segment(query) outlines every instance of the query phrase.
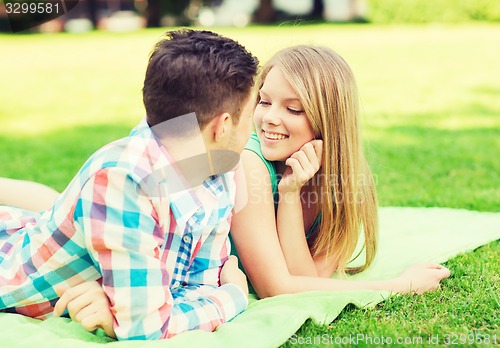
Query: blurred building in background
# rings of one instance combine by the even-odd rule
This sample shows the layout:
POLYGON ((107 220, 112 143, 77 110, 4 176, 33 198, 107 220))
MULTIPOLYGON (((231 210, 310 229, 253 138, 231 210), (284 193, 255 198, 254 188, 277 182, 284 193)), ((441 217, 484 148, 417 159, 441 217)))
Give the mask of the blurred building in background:
MULTIPOLYGON (((232 26, 243 27, 253 23, 269 24, 291 20, 296 21, 310 21, 314 20, 342 22, 355 21, 366 21, 367 11, 366 0, 80 0, 76 6, 61 17, 42 24, 36 27, 36 31, 49 32, 67 31, 72 32, 83 32, 95 29, 114 31, 131 31, 146 27, 181 26, 195 25, 204 27, 223 26, 232 26)), ((9 23, 3 2, 0 6, 0 30, 9 32, 9 23)), ((42 0, 44 2, 57 0, 42 0)))
POLYGON ((307 23, 318 21, 335 22, 366 22, 382 24, 466 23, 475 22, 500 23, 500 0, 442 0, 436 1, 420 0, 237 0, 3 0, 0 4, 0 32, 18 32, 12 28, 12 20, 15 16, 18 27, 34 28, 30 31, 55 32, 61 31, 76 32, 83 32, 95 29, 114 31, 133 31, 144 27, 187 26, 194 25, 207 27, 218 26, 236 26, 241 27, 254 23, 264 24, 307 23), (71 8, 63 16, 50 21, 44 20, 38 15, 7 15, 4 2, 12 3, 21 1, 27 3, 65 3, 65 9, 71 8))

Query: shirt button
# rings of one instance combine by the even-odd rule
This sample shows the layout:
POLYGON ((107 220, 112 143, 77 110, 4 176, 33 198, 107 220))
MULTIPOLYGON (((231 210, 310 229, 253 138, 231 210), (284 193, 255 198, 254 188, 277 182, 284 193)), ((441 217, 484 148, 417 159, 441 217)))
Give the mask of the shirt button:
POLYGON ((184 235, 183 237, 183 241, 186 243, 190 243, 191 241, 191 237, 187 235, 184 235))

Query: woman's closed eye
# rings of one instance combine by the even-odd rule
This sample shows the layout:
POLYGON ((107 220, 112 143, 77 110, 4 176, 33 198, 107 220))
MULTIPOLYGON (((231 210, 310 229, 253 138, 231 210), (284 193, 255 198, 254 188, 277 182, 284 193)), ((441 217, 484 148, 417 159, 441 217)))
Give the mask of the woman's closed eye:
MULTIPOLYGON (((301 115, 305 112, 304 111, 303 109, 288 107, 286 107, 287 111, 291 114, 296 115, 301 115)), ((263 99, 261 99, 258 101, 258 105, 266 106, 270 106, 272 105, 271 102, 267 101, 263 99)))
POLYGON ((304 113, 304 110, 299 110, 288 107, 287 109, 289 113, 293 114, 294 115, 300 115, 304 113))

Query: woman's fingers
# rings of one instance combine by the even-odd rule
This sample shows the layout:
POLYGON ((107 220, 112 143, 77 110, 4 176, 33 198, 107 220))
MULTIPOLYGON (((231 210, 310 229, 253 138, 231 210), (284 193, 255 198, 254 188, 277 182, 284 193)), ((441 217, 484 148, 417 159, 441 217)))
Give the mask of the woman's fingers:
POLYGON ((310 143, 313 145, 316 155, 319 160, 321 166, 322 155, 323 149, 323 141, 321 140, 312 140, 310 143))
POLYGON ((280 189, 282 188, 288 191, 293 191, 300 190, 301 187, 317 173, 321 165, 322 147, 322 140, 313 140, 303 145, 297 152, 296 150, 285 162, 286 166, 288 166, 290 170, 285 171, 285 174, 280 182, 280 189))
MULTIPOLYGON (((295 178, 295 180, 299 186, 302 186, 308 179, 307 180, 307 175, 300 161, 297 157, 291 157, 286 160, 285 164, 290 167, 292 171, 291 175, 295 178)), ((293 156, 296 154, 292 155, 293 156)))
POLYGON ((316 170, 317 171, 321 165, 323 148, 323 141, 321 140, 311 140, 311 141, 305 144, 304 145, 301 149, 303 149, 306 153, 311 163, 317 167, 316 170))
POLYGON ((441 279, 446 278, 448 278, 450 275, 450 270, 444 266, 437 263, 426 263, 427 267, 432 269, 436 270, 441 277, 441 279))
POLYGON ((449 269, 443 266, 436 270, 438 271, 441 277, 440 277, 441 279, 448 278, 450 275, 451 274, 449 269))
POLYGON ((299 173, 301 178, 306 177, 307 180, 313 177, 315 173, 319 170, 320 165, 320 161, 317 157, 312 144, 308 143, 299 150, 293 154, 289 157, 297 160, 301 167, 301 172, 299 173))
POLYGON ((305 152, 301 150, 300 150, 292 154, 290 158, 296 159, 300 165, 301 168, 301 172, 296 174, 302 174, 302 172, 307 173, 310 171, 311 165, 307 156, 305 152))
POLYGON ((307 160, 310 164, 312 169, 313 174, 317 172, 319 169, 321 165, 322 147, 322 141, 320 140, 313 140, 303 145, 300 150, 304 152, 306 154, 307 160))

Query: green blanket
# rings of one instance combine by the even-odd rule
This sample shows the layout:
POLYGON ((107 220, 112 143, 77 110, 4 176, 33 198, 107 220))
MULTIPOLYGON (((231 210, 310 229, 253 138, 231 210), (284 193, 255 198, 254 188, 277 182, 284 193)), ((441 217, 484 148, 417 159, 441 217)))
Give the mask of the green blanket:
MULTIPOLYGON (((380 291, 347 291, 345 292, 312 292, 293 295, 284 295, 262 300, 251 299, 249 308, 232 321, 221 326, 214 332, 193 331, 182 334, 169 340, 142 342, 115 342, 104 336, 100 330, 95 334, 89 333, 82 329, 79 324, 63 318, 52 318, 45 321, 40 321, 18 315, 0 313, 0 345, 6 347, 57 348, 102 347, 102 342, 118 348, 140 347, 220 347, 240 347, 244 346, 261 347, 275 347, 285 342, 308 318, 325 323, 333 321, 346 305, 352 303, 359 307, 373 306, 384 300, 388 293, 380 291)), ((376 279, 389 278, 397 275, 407 266, 417 262, 426 261, 442 262, 460 253, 474 249, 489 242, 500 239, 500 213, 481 213, 463 210, 440 208, 380 208, 380 249, 373 266, 367 271, 352 278, 359 279, 376 279)))

